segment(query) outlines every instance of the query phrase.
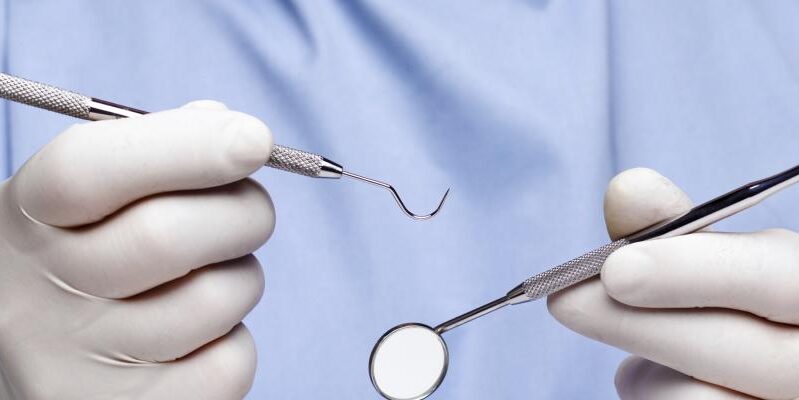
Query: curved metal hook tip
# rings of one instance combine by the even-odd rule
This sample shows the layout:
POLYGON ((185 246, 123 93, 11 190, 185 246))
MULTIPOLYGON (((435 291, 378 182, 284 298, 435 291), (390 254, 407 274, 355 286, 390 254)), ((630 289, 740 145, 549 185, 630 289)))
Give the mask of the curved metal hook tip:
POLYGON ((382 187, 390 191, 396 203, 407 216, 416 220, 426 220, 432 218, 439 212, 446 200, 450 191, 449 187, 446 191, 435 210, 428 214, 422 215, 411 212, 406 206, 399 195, 395 188, 390 184, 346 171, 342 171, 342 174, 374 185, 382 187))

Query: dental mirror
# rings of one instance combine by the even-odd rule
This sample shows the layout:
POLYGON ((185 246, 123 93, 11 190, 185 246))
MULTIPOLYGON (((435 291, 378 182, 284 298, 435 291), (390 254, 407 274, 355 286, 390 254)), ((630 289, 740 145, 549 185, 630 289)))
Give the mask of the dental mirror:
POLYGON ((410 323, 397 326, 385 333, 378 341, 371 354, 369 365, 371 380, 377 391, 385 398, 389 400, 420 400, 427 397, 436 390, 443 380, 448 366, 448 351, 445 342, 431 327, 421 324, 410 323))
POLYGON ((392 328, 379 339, 372 350, 369 363, 370 376, 374 387, 387 400, 421 400, 426 398, 438 388, 446 375, 449 359, 448 349, 441 335, 448 331, 509 304, 513 304, 524 296, 524 292, 516 290, 503 297, 447 321, 434 328, 418 323, 405 323, 392 328))

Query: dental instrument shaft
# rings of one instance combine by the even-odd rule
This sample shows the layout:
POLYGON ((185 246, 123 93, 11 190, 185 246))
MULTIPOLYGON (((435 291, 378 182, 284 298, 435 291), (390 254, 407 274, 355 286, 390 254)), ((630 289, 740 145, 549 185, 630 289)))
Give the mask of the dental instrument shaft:
MULTIPOLYGON (((131 117, 146 114, 148 112, 99 99, 90 97, 44 84, 6 74, 0 72, 0 97, 5 99, 81 119, 93 121, 131 117)), ((434 217, 441 208, 449 193, 448 189, 433 212, 423 215, 413 213, 406 206, 392 185, 345 171, 341 165, 320 155, 280 145, 274 145, 266 166, 314 178, 339 178, 347 176, 389 189, 402 212, 414 220, 425 220, 434 217)))
POLYGON ((693 208, 684 214, 653 225, 626 237, 607 244, 569 261, 531 277, 512 289, 504 296, 434 327, 435 332, 440 334, 508 305, 518 304, 542 298, 599 274, 605 261, 615 250, 632 243, 687 234, 697 231, 750 207, 784 188, 799 182, 799 165, 775 175, 747 184, 693 208))

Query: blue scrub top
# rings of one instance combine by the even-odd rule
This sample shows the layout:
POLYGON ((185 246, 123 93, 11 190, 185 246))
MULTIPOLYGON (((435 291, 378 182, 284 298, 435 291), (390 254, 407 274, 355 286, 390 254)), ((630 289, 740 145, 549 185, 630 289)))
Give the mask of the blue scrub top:
MULTIPOLYGON (((169 109, 194 99, 215 99, 267 121, 278 143, 322 153, 356 171, 396 184, 413 210, 430 209, 447 186, 453 187, 449 202, 436 219, 419 224, 401 215, 386 192, 357 182, 314 180, 265 168, 254 174, 274 198, 277 214, 276 234, 257 254, 266 269, 266 296, 246 320, 257 341, 260 363, 250 399, 376 398, 366 370, 372 343, 389 327, 408 320, 436 324, 500 295, 526 277, 605 242, 601 200, 606 182, 619 171, 640 165, 658 169, 700 202, 742 183, 799 164, 799 6, 796 2, 496 0, 421 1, 115 1, 1 0, 0 55, 4 71, 147 110, 169 109)), ((612 377, 623 353, 570 332, 547 314, 543 301, 511 307, 446 334, 451 356, 450 372, 435 399, 576 399, 616 397, 612 377)), ((4 101, 0 110, 0 165, 6 176, 75 120, 4 101)), ((792 189, 720 225, 720 229, 799 228, 799 190, 792 189)))

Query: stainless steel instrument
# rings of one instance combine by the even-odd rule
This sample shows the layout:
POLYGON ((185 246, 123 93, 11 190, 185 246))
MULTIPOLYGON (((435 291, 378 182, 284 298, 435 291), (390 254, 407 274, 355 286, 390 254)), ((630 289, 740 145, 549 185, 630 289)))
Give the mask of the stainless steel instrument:
POLYGON ((781 173, 749 183, 695 207, 681 215, 595 249, 578 257, 529 278, 508 292, 505 296, 444 323, 435 329, 438 333, 442 333, 504 306, 540 299, 598 274, 607 257, 616 250, 626 245, 642 241, 677 236, 694 232, 757 204, 761 201, 784 188, 799 182, 799 165, 781 173))
MULTIPOLYGON (((90 97, 44 84, 6 74, 0 72, 0 97, 5 99, 77 118, 94 121, 138 116, 148 112, 96 98, 90 97)), ((416 220, 430 219, 439 212, 449 194, 449 188, 445 193, 434 210, 427 214, 415 214, 408 209, 393 186, 387 183, 346 171, 341 165, 320 155, 275 144, 265 166, 315 178, 339 178, 346 176, 384 188, 390 191, 396 203, 407 216, 416 220)))
MULTIPOLYGON (((420 323, 406 323, 393 328, 380 338, 374 348, 370 360, 370 374, 373 384, 380 394, 390 400, 410 399, 417 400, 424 399, 440 385, 446 373, 448 361, 443 362, 435 374, 428 375, 420 387, 417 382, 402 382, 402 375, 391 377, 391 370, 380 367, 381 351, 396 338, 411 333, 423 339, 429 348, 444 347, 438 351, 448 358, 448 351, 441 335, 459 326, 504 307, 542 298, 599 274, 605 261, 615 250, 632 243, 687 234, 701 229, 750 207, 782 189, 799 181, 799 165, 781 173, 747 184, 702 204, 679 216, 654 225, 626 237, 604 245, 580 256, 527 279, 499 298, 440 324, 434 328, 420 323), (410 396, 402 390, 405 384, 422 388, 410 396), (381 382, 391 382, 392 387, 381 387, 381 382)), ((417 370, 424 365, 416 365, 417 370)))

